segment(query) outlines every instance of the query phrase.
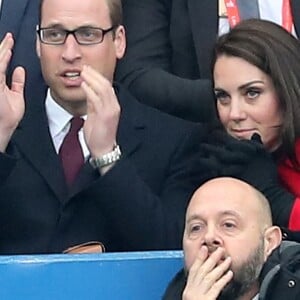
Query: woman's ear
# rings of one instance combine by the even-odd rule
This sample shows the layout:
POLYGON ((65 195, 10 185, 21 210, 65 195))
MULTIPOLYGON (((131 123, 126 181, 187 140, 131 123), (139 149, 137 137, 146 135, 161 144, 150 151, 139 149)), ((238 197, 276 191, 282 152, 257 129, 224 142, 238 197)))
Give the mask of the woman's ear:
POLYGON ((265 244, 264 255, 265 261, 267 260, 268 256, 270 256, 273 250, 279 246, 282 240, 282 234, 280 228, 277 226, 272 226, 265 230, 264 236, 265 244))

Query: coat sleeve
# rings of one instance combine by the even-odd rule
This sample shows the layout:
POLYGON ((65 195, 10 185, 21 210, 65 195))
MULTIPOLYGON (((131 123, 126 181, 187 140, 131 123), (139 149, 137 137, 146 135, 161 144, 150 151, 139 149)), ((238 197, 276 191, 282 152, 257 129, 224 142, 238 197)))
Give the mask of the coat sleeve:
POLYGON ((84 206, 84 201, 74 199, 71 203, 77 211, 68 211, 71 216, 77 216, 87 209, 93 209, 84 214, 90 217, 86 220, 73 219, 74 225, 68 222, 67 226, 73 230, 78 226, 84 228, 85 224, 95 220, 94 229, 97 225, 97 218, 101 219, 105 218, 105 225, 109 226, 109 240, 107 245, 104 240, 105 247, 108 251, 152 250, 181 249, 186 206, 193 192, 202 183, 191 176, 194 166, 192 162, 192 157, 197 154, 197 145, 201 139, 201 133, 196 127, 180 137, 173 147, 173 153, 165 163, 166 167, 164 172, 158 171, 161 162, 152 155, 152 164, 147 165, 148 170, 142 174, 132 157, 124 158, 117 162, 115 166, 101 178, 95 180, 91 186, 79 195, 80 199, 93 199, 89 206, 84 206))
POLYGON ((0 186, 2 185, 11 173, 15 166, 17 161, 16 157, 13 156, 9 154, 4 153, 0 153, 0 186))
POLYGON ((211 80, 207 78, 189 79, 179 74, 174 74, 172 61, 173 53, 172 45, 170 39, 170 16, 171 12, 170 1, 154 0, 126 0, 123 5, 124 17, 124 24, 126 29, 127 43, 127 50, 124 58, 119 61, 116 73, 116 79, 126 85, 129 89, 141 102, 171 114, 194 121, 209 121, 216 116, 212 89, 211 80))

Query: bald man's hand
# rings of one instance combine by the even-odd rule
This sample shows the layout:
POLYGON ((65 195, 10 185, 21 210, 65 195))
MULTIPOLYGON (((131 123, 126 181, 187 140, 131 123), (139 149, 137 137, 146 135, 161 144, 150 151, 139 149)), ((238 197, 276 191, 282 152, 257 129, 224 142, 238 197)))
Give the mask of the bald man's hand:
POLYGON ((7 67, 10 61, 12 55, 12 51, 14 43, 11 33, 7 33, 0 45, 0 151, 5 152, 7 146, 13 133, 18 125, 24 114, 25 107, 24 100, 25 71, 23 67, 18 67, 13 71, 12 79, 11 88, 8 87, 6 83, 6 75, 7 67))
POLYGON ((208 248, 205 246, 201 246, 198 256, 189 271, 187 282, 186 286, 184 290, 182 300, 213 300, 217 299, 221 291, 232 278, 234 273, 229 269, 231 262, 230 256, 223 260, 225 253, 224 249, 220 247, 210 255, 208 255, 208 248))

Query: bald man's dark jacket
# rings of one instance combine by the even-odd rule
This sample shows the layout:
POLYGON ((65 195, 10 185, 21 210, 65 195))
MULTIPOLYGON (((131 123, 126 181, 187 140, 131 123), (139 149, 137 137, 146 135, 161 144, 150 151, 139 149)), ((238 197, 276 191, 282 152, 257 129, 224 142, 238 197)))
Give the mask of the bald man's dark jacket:
MULTIPOLYGON (((283 299, 296 300, 300 299, 300 243, 292 241, 284 240, 279 247, 278 247, 273 251, 264 264, 258 279, 260 285, 259 296, 259 300, 281 300, 283 299)), ((182 294, 186 285, 187 279, 184 269, 181 269, 174 277, 169 284, 163 296, 163 300, 182 300, 182 294)))

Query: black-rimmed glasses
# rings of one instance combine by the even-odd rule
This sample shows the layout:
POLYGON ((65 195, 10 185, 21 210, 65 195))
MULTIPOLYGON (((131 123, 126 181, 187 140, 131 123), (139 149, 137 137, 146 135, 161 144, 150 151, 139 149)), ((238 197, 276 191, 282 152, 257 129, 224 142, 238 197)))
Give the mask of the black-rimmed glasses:
POLYGON ((64 44, 69 34, 72 34, 76 40, 78 44, 83 45, 89 45, 101 43, 103 41, 105 34, 113 30, 117 26, 113 26, 107 29, 104 29, 96 27, 85 26, 72 30, 68 30, 58 27, 52 27, 40 28, 38 25, 36 30, 41 42, 46 44, 55 45, 60 45, 64 44))

